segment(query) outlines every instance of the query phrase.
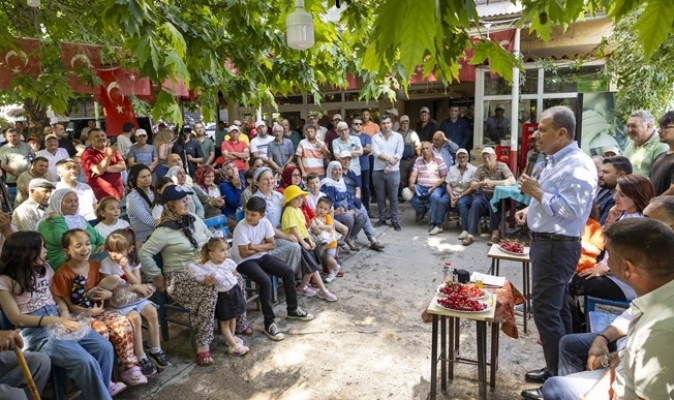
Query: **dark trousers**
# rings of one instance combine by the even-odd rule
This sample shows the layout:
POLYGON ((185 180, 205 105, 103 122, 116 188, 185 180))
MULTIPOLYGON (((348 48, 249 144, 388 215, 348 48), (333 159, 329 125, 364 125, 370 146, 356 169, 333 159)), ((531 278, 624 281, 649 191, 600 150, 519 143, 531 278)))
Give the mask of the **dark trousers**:
POLYGON ((362 203, 369 214, 370 211, 370 203, 371 191, 370 187, 371 179, 371 169, 366 170, 362 170, 361 173, 361 197, 362 203))
POLYGON ((259 288, 259 293, 265 327, 266 328, 275 321, 275 316, 272 305, 272 293, 271 282, 269 274, 274 275, 282 279, 286 298, 287 310, 292 311, 296 310, 298 306, 295 284, 294 270, 275 258, 269 255, 265 255, 259 258, 245 261, 238 265, 237 271, 246 276, 257 284, 259 288))
POLYGON ((575 271, 581 253, 581 241, 536 240, 531 241, 530 257, 532 268, 532 296, 535 322, 541 338, 546 365, 549 373, 553 376, 557 375, 559 355, 559 342, 562 336, 572 333, 572 320, 569 302, 569 283, 575 271))
POLYGON ((585 332, 586 322, 587 317, 581 308, 582 302, 585 295, 616 300, 627 300, 623 291, 614 281, 607 277, 597 277, 589 279, 574 274, 569 287, 570 293, 570 304, 573 321, 573 333, 580 333, 585 332))
POLYGON ((474 195, 469 211, 467 220, 468 226, 467 231, 473 236, 477 235, 479 226, 480 220, 483 215, 489 215, 489 222, 490 234, 494 231, 499 229, 500 217, 500 211, 494 212, 492 211, 489 197, 482 193, 478 193, 474 195))

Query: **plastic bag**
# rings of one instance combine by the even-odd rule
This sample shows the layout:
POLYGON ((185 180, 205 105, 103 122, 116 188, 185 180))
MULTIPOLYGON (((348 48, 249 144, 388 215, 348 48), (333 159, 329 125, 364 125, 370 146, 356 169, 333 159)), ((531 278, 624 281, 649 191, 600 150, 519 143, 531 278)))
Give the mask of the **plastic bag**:
POLYGON ((79 313, 79 314, 71 316, 70 319, 80 323, 80 328, 72 332, 68 331, 59 323, 53 325, 46 328, 48 333, 51 338, 56 339, 70 341, 80 341, 88 334, 91 329, 90 325, 91 317, 89 314, 83 313, 79 313))
POLYGON ((148 296, 142 296, 139 294, 128 289, 129 285, 118 287, 112 290, 113 296, 109 299, 105 301, 105 306, 111 308, 123 308, 137 303, 147 299, 153 295, 156 290, 155 286, 151 284, 146 284, 152 289, 152 293, 148 296))

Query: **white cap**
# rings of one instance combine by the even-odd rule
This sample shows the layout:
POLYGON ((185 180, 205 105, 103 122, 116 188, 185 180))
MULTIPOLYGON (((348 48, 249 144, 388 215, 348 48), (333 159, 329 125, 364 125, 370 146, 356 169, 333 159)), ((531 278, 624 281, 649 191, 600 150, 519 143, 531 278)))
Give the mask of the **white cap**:
POLYGON ((333 121, 337 119, 339 119, 341 121, 343 119, 341 115, 339 114, 335 114, 332 118, 333 121))
POLYGON ((266 123, 264 121, 260 120, 256 122, 255 125, 256 128, 262 126, 266 126, 266 123))
POLYGON ((505 110, 504 106, 501 104, 497 104, 495 108, 495 110, 500 110, 498 109, 505 110))
POLYGON ((228 129, 227 131, 230 132, 234 130, 241 132, 239 126, 235 125, 231 125, 228 129))
POLYGON ((423 113, 428 113, 430 114, 429 108, 427 107, 422 107, 419 112, 420 114, 423 113))
POLYGON ((468 155, 469 154, 467 150, 465 148, 461 148, 456 151, 457 156, 459 154, 464 154, 468 155))
POLYGON ((147 130, 140 128, 135 131, 135 136, 148 136, 147 130))
POLYGON ((348 129, 348 124, 346 122, 342 121, 337 124, 336 129, 339 129, 344 128, 348 129))
POLYGON ((59 139, 57 138, 59 137, 54 134, 48 134, 47 136, 46 134, 44 141, 45 139, 45 143, 48 139, 52 138, 56 139, 58 141, 59 139))
POLYGON ((405 115, 404 115, 400 117, 400 121, 401 123, 406 121, 409 122, 410 120, 409 116, 405 115))
POLYGON ((493 148, 491 147, 484 147, 481 153, 482 155, 487 154, 495 154, 495 152, 493 148))
POLYGON ((339 153, 338 158, 353 158, 350 151, 346 150, 344 150, 339 153))
POLYGON ((399 116, 399 113, 397 109, 395 108, 391 108, 386 110, 386 113, 391 114, 397 117, 399 116))
POLYGON ((615 154, 616 155, 620 155, 622 154, 620 149, 618 147, 614 146, 604 151, 604 154, 611 152, 615 154))

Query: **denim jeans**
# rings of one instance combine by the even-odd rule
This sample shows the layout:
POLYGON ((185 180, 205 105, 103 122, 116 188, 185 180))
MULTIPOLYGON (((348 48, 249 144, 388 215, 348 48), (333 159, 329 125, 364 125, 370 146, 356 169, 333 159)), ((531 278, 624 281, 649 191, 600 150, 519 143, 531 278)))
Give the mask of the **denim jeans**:
POLYGON ((605 373, 607 369, 601 369, 597 370, 580 372, 565 376, 561 376, 551 377, 546 380, 542 389, 542 393, 545 400, 576 400, 590 391, 597 382, 605 373))
POLYGON ((469 218, 468 220, 470 210, 475 196, 469 195, 463 197, 459 199, 457 203, 456 208, 458 208, 461 221, 461 229, 468 231, 469 227, 469 218))
POLYGON ((430 225, 440 225, 444 222, 450 203, 450 199, 446 192, 444 184, 433 190, 430 196, 427 195, 429 188, 416 184, 415 187, 415 194, 409 202, 410 204, 415 210, 417 214, 423 214, 426 208, 426 206, 422 203, 427 202, 430 206, 430 225))
MULTIPOLYGON (((63 368, 67 373, 69 378, 73 379, 80 390, 84 399, 105 400, 111 399, 109 388, 114 360, 113 345, 92 329, 83 339, 78 342, 51 338, 44 327, 29 327, 22 329, 21 334, 25 341, 24 351, 38 351, 49 355, 53 365, 63 368)), ((29 314, 35 316, 59 316, 58 309, 53 305, 48 305, 29 314)))

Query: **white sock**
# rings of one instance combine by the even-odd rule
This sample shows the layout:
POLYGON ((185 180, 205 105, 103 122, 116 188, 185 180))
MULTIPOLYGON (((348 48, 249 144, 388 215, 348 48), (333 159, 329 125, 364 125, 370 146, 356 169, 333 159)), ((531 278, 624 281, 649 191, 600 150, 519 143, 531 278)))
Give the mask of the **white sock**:
POLYGON ((151 352, 152 353, 156 354, 157 353, 161 352, 162 351, 161 347, 152 347, 151 352))

